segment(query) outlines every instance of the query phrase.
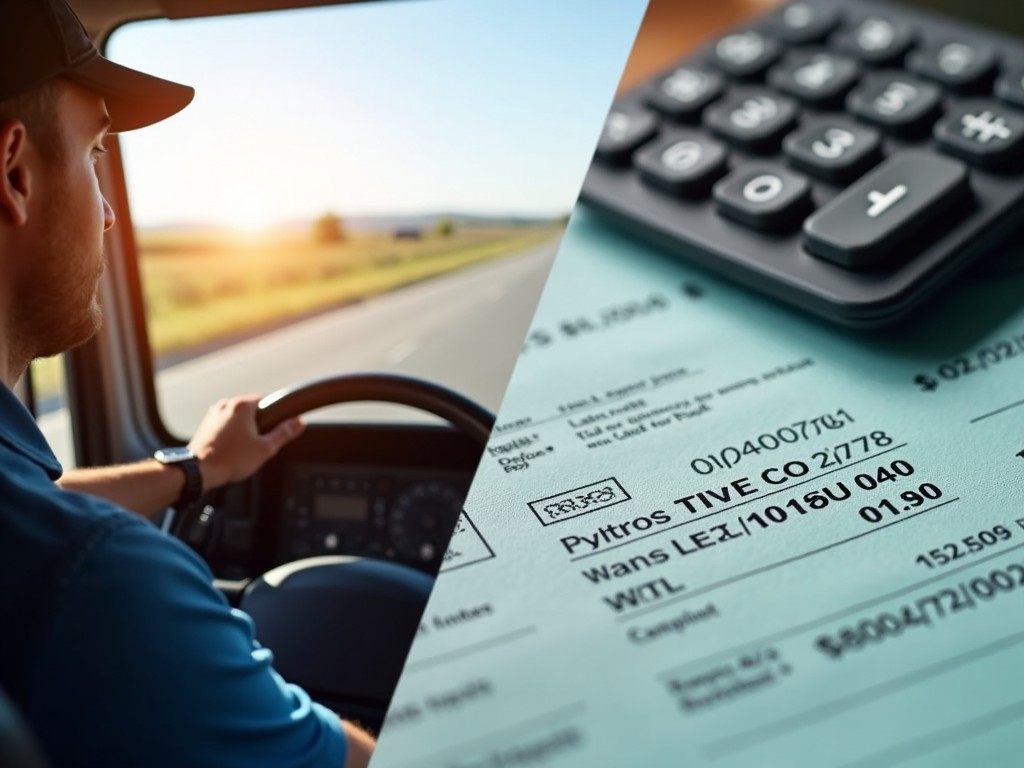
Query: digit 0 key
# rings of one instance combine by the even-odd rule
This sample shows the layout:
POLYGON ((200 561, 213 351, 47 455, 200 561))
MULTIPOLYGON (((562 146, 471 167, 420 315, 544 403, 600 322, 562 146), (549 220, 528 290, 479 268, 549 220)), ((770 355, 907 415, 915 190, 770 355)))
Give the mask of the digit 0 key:
POLYGON ((784 229, 809 211, 811 207, 808 183, 801 177, 775 166, 757 164, 747 166, 734 172, 715 185, 713 192, 721 214, 754 228, 765 230, 775 230, 784 229))

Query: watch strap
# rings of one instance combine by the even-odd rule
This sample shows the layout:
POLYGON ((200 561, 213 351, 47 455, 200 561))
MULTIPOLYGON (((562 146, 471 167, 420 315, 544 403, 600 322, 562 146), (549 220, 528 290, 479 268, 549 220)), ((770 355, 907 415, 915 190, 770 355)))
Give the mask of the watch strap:
POLYGON ((194 457, 174 464, 185 472, 185 484, 179 497, 173 507, 179 511, 184 511, 193 505, 201 498, 203 491, 203 481, 198 458, 194 457))
POLYGON ((193 505, 201 498, 203 491, 203 480, 198 457, 188 449, 174 448, 170 449, 160 449, 153 454, 154 459, 164 465, 179 467, 185 476, 185 482, 178 499, 172 506, 179 511, 184 511, 193 505))

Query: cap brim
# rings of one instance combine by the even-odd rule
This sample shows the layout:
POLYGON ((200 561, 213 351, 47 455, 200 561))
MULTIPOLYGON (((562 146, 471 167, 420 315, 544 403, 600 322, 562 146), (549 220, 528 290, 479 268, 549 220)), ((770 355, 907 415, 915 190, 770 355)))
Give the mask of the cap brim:
POLYGON ((115 63, 97 54, 85 62, 65 71, 63 75, 103 96, 112 121, 110 130, 114 133, 132 130, 156 123, 180 111, 191 102, 194 96, 193 88, 156 77, 115 63))

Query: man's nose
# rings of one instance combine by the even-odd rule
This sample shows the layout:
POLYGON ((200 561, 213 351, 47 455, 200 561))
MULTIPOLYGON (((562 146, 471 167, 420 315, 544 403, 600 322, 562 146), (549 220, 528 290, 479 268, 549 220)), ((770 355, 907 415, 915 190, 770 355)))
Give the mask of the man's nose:
POLYGON ((103 198, 104 220, 104 232, 110 230, 113 226, 116 220, 114 212, 112 208, 105 198, 103 198))

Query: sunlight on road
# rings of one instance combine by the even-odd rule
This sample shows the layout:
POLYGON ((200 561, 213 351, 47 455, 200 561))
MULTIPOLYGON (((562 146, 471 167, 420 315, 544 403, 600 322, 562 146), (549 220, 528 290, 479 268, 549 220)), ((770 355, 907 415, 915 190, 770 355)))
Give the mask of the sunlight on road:
MULTIPOLYGON (((172 432, 184 438, 192 432, 208 406, 219 398, 252 391, 268 392, 341 371, 388 371, 407 374, 444 384, 496 412, 558 244, 554 241, 508 257, 399 290, 358 305, 310 319, 159 371, 156 381, 162 418, 172 432)), ((441 422, 435 417, 401 406, 356 403, 322 409, 310 414, 310 421, 441 422)), ((39 425, 65 468, 74 467, 73 448, 68 412, 62 408, 40 416, 39 425)))

